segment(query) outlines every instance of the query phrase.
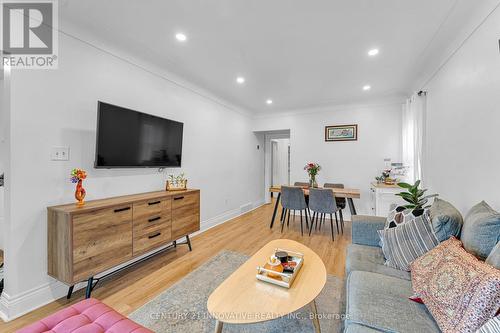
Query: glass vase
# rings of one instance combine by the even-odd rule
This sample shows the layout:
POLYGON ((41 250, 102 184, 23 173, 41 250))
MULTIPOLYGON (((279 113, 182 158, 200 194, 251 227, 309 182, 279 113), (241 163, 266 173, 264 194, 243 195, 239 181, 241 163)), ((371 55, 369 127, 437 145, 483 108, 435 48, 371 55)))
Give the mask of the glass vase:
POLYGON ((316 180, 316 176, 314 175, 310 175, 310 177, 309 186, 313 188, 318 188, 318 185, 316 180))

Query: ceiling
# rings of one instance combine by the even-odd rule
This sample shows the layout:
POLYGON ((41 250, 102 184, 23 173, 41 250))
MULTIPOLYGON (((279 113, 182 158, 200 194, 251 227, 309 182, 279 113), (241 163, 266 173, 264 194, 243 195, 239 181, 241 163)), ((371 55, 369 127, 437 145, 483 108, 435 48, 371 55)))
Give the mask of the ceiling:
POLYGON ((122 49, 142 60, 161 67, 170 72, 230 103, 257 114, 267 114, 284 110, 304 109, 327 105, 355 103, 406 95, 412 87, 413 77, 423 63, 422 58, 429 57, 427 50, 458 0, 254 0, 88 0, 84 1, 61 0, 59 16, 116 49, 122 49), (188 40, 182 44, 174 37, 177 32, 186 33, 188 40), (380 53, 374 57, 369 57, 367 51, 379 47, 380 53), (236 76, 243 76, 247 80, 241 85, 236 83, 236 76), (371 91, 363 91, 363 85, 371 85, 371 91), (265 104, 268 98, 274 100, 272 105, 265 104))

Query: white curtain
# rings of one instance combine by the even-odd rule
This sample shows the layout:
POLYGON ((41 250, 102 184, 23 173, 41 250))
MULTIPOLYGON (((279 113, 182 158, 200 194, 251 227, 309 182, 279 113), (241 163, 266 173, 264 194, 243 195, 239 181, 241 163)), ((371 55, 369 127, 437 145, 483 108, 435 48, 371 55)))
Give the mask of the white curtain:
POLYGON ((403 147, 402 151, 403 155, 403 164, 408 167, 407 180, 412 183, 418 180, 423 180, 423 158, 424 136, 425 123, 426 101, 426 95, 424 91, 419 94, 416 93, 409 98, 403 106, 402 129, 402 141, 403 147))

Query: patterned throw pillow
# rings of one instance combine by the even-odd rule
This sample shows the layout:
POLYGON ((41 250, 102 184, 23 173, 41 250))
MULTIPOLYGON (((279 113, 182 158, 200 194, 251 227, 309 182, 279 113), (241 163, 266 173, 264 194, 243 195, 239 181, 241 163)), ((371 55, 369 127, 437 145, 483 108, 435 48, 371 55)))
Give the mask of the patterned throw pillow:
POLYGON ((419 295, 442 331, 446 333, 475 332, 490 319, 495 316, 500 306, 500 271, 482 262, 464 250, 460 241, 452 237, 448 240, 443 242, 423 256, 414 261, 411 265, 412 286, 415 293, 419 295))
POLYGON ((414 219, 415 217, 412 213, 412 209, 407 209, 401 206, 399 206, 392 210, 391 210, 387 217, 384 229, 392 228, 410 221, 414 219))
POLYGON ((410 265, 413 261, 438 245, 439 242, 432 229, 428 214, 424 214, 400 225, 395 228, 391 228, 377 231, 382 241, 382 250, 385 258, 387 266, 406 271, 410 271, 410 265))

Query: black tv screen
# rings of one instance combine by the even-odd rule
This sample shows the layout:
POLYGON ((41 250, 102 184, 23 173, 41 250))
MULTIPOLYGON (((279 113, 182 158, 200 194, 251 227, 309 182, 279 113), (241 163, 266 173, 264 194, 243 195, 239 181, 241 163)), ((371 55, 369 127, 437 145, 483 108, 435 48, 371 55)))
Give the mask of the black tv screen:
POLYGON ((150 115, 98 101, 97 135, 95 168, 102 168, 177 167, 181 166, 183 130, 183 123, 150 115))

